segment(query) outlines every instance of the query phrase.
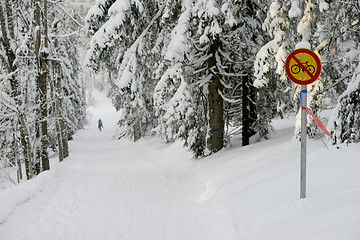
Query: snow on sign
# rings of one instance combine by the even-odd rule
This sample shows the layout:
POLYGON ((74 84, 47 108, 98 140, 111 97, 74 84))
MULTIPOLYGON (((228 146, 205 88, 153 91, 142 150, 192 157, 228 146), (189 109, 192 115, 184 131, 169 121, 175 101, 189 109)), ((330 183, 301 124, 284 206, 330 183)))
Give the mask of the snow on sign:
POLYGON ((297 49, 290 53, 285 62, 285 67, 286 73, 290 79, 295 83, 301 85, 307 85, 313 83, 319 76, 321 72, 321 63, 320 59, 316 53, 308 49, 304 48, 299 48, 301 49, 297 49))

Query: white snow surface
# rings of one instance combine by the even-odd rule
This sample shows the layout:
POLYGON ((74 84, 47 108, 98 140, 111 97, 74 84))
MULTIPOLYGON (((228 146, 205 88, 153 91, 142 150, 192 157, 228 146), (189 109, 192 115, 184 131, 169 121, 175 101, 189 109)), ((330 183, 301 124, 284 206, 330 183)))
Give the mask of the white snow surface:
POLYGON ((70 146, 70 157, 59 163, 52 158, 51 170, 40 174, 36 178, 0 192, 0 240, 60 240, 125 239, 138 240, 236 240, 301 240, 356 240, 360 239, 359 221, 360 217, 360 144, 332 146, 327 150, 319 140, 308 140, 307 189, 307 198, 299 199, 299 163, 300 143, 293 139, 294 119, 274 120, 274 133, 269 140, 263 141, 244 147, 239 146, 237 139, 233 139, 233 146, 205 159, 193 160, 190 153, 185 150, 180 142, 167 144, 155 137, 145 138, 135 143, 125 140, 115 140, 116 124, 119 114, 113 108, 109 100, 101 93, 96 92, 93 105, 88 108, 89 124, 75 136, 70 146), (103 119, 104 129, 100 133, 96 126, 98 118, 103 119))

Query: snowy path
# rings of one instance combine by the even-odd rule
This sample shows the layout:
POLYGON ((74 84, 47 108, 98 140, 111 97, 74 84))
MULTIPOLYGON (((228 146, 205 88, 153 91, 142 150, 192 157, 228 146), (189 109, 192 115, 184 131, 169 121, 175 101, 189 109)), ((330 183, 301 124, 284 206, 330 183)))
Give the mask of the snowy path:
POLYGON ((360 177, 359 144, 354 144, 324 147, 321 140, 309 139, 307 156, 307 199, 299 199, 299 142, 293 139, 294 119, 275 120, 273 125, 276 130, 269 140, 243 147, 233 139, 234 146, 200 161, 191 161, 191 155, 179 143, 165 144, 155 137, 143 139, 134 144, 126 140, 116 141, 113 136, 118 115, 104 95, 95 92, 95 101, 88 110, 89 124, 71 143, 71 156, 60 164, 52 158, 52 170, 40 174, 36 178, 0 192, 0 240, 188 240, 340 240, 360 240, 360 177), (103 121, 105 127, 101 133, 96 127, 99 116, 103 121))
POLYGON ((171 145, 159 144, 159 140, 141 141, 135 144, 129 142, 125 140, 115 141, 113 137, 117 115, 110 103, 103 95, 98 95, 96 104, 89 109, 89 124, 86 129, 79 132, 71 146, 71 157, 57 167, 44 184, 43 191, 37 194, 25 203, 17 207, 15 211, 0 228, 0 240, 12 240, 29 239, 39 240, 106 239, 169 240, 174 239, 189 240, 193 239, 200 240, 220 240, 235 239, 233 225, 225 207, 215 200, 202 203, 198 201, 198 197, 204 189, 192 173, 192 162, 181 159, 184 155, 173 152, 171 145), (105 129, 100 133, 96 127, 96 122, 100 116, 103 121, 105 129))

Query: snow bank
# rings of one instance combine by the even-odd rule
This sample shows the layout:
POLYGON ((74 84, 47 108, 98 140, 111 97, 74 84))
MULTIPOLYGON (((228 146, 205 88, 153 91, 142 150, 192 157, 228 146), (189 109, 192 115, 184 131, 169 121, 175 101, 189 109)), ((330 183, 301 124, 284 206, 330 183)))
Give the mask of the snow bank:
POLYGON ((33 197, 36 193, 41 192, 44 188, 44 184, 49 178, 49 177, 53 175, 53 171, 47 171, 41 173, 35 178, 20 184, 15 187, 9 188, 5 190, 0 192, 0 224, 4 223, 8 217, 12 214, 16 207, 26 202, 33 197))
POLYGON ((300 199, 299 181, 300 149, 300 142, 292 139, 291 134, 293 127, 283 121, 279 121, 277 126, 278 132, 273 139, 237 149, 225 150, 206 160, 199 162, 197 168, 197 174, 204 183, 204 190, 198 197, 199 202, 203 203, 222 198, 224 203, 230 207, 234 224, 241 239, 294 240, 317 240, 321 239, 332 240, 344 239, 351 240, 358 240, 360 236, 360 230, 358 226, 360 218, 360 163, 359 159, 360 153, 359 144, 336 146, 330 146, 328 151, 319 140, 308 140, 307 175, 307 195, 306 199, 300 199))

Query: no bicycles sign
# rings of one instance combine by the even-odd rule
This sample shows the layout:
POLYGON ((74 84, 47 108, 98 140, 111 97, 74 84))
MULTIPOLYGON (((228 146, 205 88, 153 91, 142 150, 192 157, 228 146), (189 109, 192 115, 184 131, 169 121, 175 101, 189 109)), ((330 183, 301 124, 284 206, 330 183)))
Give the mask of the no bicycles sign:
POLYGON ((312 83, 320 76, 321 70, 321 63, 320 59, 317 54, 310 50, 305 48, 297 49, 290 53, 285 62, 285 67, 286 73, 290 79, 295 83, 301 85, 307 85, 312 83))

